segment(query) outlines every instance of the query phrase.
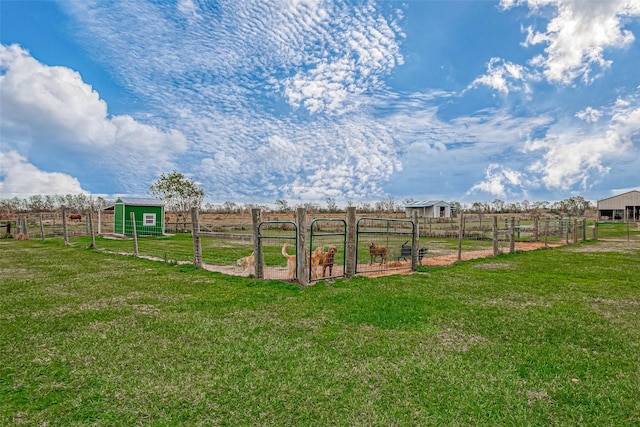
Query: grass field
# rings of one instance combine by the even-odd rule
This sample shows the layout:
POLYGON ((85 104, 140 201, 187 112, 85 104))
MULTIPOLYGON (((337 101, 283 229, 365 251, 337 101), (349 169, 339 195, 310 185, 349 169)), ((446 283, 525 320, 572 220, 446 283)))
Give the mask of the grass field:
POLYGON ((43 242, 0 240, 0 425, 400 425, 640 425, 640 243, 596 242, 464 262, 411 275, 320 282, 307 288, 279 281, 265 282, 207 272, 188 265, 176 265, 92 251, 80 245, 64 247, 58 239, 43 242))

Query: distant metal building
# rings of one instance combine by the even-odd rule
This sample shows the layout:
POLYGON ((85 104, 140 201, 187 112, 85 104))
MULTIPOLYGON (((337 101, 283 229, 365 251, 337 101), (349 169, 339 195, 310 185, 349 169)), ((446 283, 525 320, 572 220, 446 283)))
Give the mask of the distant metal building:
POLYGON ((636 221, 640 220, 640 191, 634 190, 619 195, 600 200, 597 203, 598 217, 601 220, 611 220, 636 221))
POLYGON ((451 207, 449 203, 442 201, 420 201, 414 202, 405 205, 405 213, 406 217, 412 217, 414 212, 417 212, 418 217, 427 218, 451 218, 451 207))

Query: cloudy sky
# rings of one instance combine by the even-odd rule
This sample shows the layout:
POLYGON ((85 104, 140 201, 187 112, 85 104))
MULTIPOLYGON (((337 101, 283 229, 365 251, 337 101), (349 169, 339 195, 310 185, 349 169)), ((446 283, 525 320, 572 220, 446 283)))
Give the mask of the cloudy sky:
POLYGON ((552 201, 580 195, 592 201, 640 186, 640 0, 424 0, 420 1, 226 0, 0 0, 0 197, 87 192, 96 195, 144 195, 158 175, 175 169, 196 180, 204 189, 210 202, 271 203, 280 198, 293 203, 324 203, 329 196, 339 202, 375 201, 392 195, 397 201, 435 199, 468 203, 476 201, 552 201))

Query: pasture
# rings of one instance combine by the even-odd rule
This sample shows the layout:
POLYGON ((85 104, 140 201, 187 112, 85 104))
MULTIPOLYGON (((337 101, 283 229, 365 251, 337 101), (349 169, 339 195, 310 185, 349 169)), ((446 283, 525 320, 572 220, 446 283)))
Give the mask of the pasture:
MULTIPOLYGON (((417 274, 320 282, 305 288, 280 280, 262 281, 224 275, 170 262, 158 262, 87 249, 89 241, 78 238, 65 247, 60 240, 30 241, 0 240, 0 425, 453 425, 640 425, 640 243, 636 242, 592 242, 462 262, 451 266, 427 268, 417 274)), ((234 262, 243 247, 210 248, 211 261, 234 262)), ((183 250, 182 237, 167 242, 183 250)), ((159 259, 168 246, 157 245, 159 259)))

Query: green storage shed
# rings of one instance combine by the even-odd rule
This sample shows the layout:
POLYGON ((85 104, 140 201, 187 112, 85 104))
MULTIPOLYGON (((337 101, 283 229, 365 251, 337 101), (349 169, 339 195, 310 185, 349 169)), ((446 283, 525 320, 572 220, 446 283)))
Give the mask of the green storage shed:
POLYGON ((113 205, 104 210, 114 210, 114 234, 129 236, 133 235, 133 230, 131 220, 131 213, 134 213, 136 228, 137 235, 147 235, 160 236, 164 234, 165 227, 164 222, 164 204, 160 199, 146 198, 119 197, 113 205))

